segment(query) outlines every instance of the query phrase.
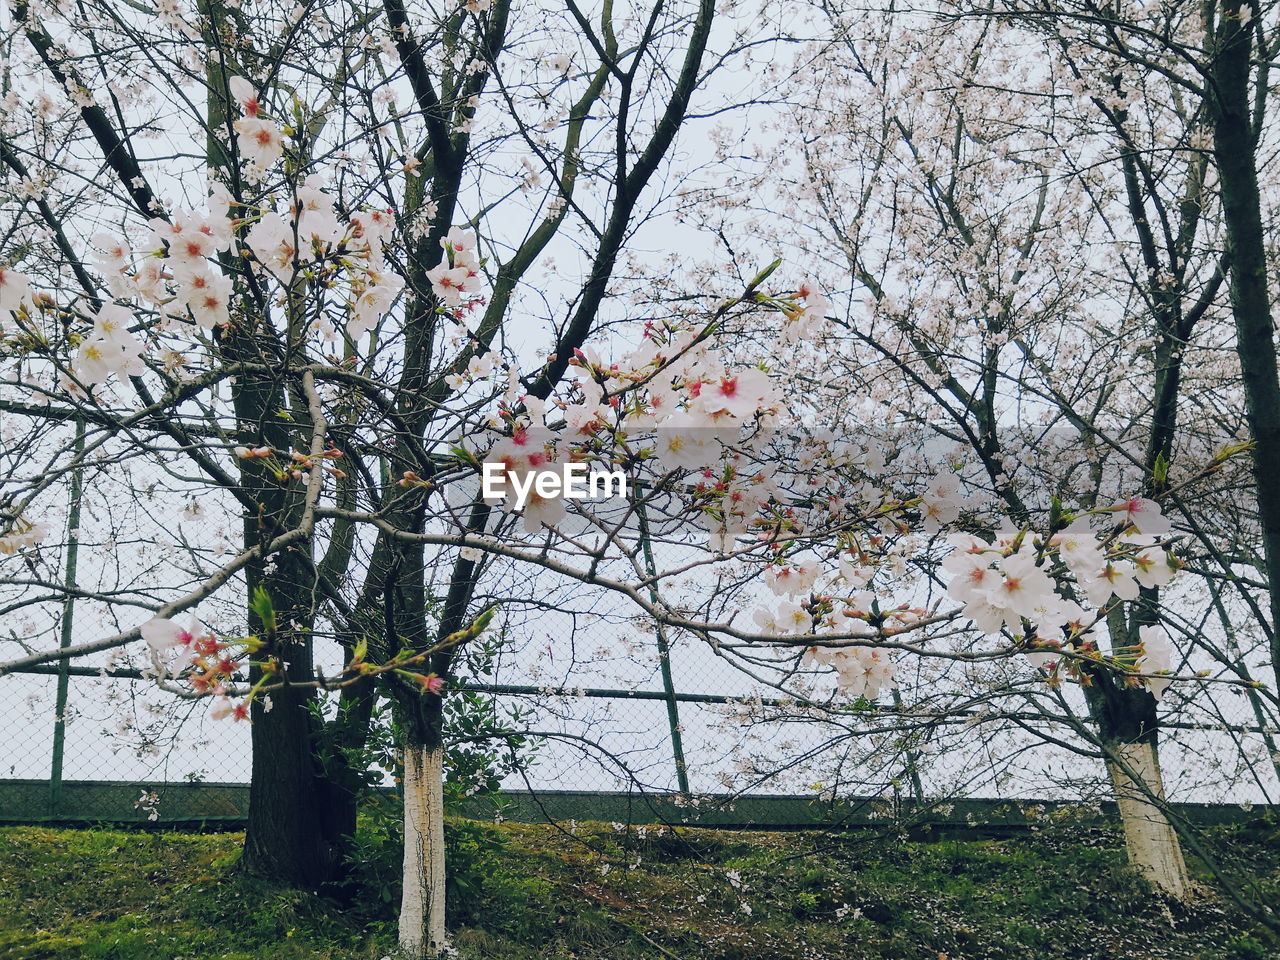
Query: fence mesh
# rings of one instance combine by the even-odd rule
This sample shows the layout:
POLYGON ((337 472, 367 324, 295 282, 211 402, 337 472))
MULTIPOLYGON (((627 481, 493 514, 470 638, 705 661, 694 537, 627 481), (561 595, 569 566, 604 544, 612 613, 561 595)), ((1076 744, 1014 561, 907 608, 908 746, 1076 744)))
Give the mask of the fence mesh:
MULTIPOLYGON (((564 685, 518 686, 500 675, 490 684, 469 683, 466 688, 492 696, 497 711, 522 706, 527 730, 541 738, 526 770, 509 775, 503 785, 510 790, 643 791, 661 794, 682 793, 670 724, 670 702, 676 705, 689 793, 700 795, 805 795, 820 799, 855 797, 955 799, 989 798, 1094 802, 1108 797, 1101 764, 1041 740, 1017 721, 976 713, 928 720, 911 750, 905 747, 898 713, 889 724, 872 711, 857 719, 814 720, 792 705, 749 694, 720 695, 681 668, 680 645, 672 651, 673 673, 688 685, 671 696, 657 684, 635 684, 635 690, 564 685)), ((248 724, 211 720, 204 701, 180 701, 156 689, 149 679, 99 675, 81 667, 67 673, 65 710, 57 717, 58 668, 42 673, 19 673, 1 679, 0 713, 8 734, 0 744, 0 772, 10 786, 26 782, 25 811, 6 810, 6 816, 107 819, 148 813, 147 791, 157 784, 247 784, 250 772, 250 732, 248 724), (132 785, 126 809, 112 809, 126 802, 117 785, 132 785)), ((1274 802, 1277 793, 1269 737, 1257 729, 1245 698, 1233 698, 1238 707, 1221 717, 1235 729, 1169 717, 1160 742, 1170 800, 1185 802, 1249 804, 1274 802)), ((162 810, 165 819, 184 815, 170 804, 162 810)), ((233 803, 222 811, 231 817, 244 812, 233 803)), ((223 809, 205 797, 202 812, 223 809)))
MULTIPOLYGON (((538 739, 528 768, 509 775, 503 786, 514 789, 755 795, 992 798, 1093 801, 1107 795, 1101 762, 1077 752, 1086 744, 1067 727, 982 705, 963 706, 961 692, 1009 678, 976 676, 963 664, 900 666, 899 690, 856 709, 824 710, 781 695, 776 686, 731 665, 716 650, 680 631, 664 635, 617 597, 586 591, 577 583, 532 582, 496 569, 488 597, 503 609, 493 632, 499 639, 485 670, 460 676, 463 687, 490 696, 499 715, 519 706, 524 730, 538 739)), ((77 816, 94 784, 133 785, 142 799, 149 784, 247 784, 250 771, 250 726, 210 717, 207 701, 177 699, 140 674, 147 660, 137 651, 108 651, 0 677, 0 779, 22 794, 30 815, 77 816)), ((126 630, 155 603, 157 583, 172 591, 199 579, 232 548, 238 519, 232 507, 154 485, 139 499, 136 484, 116 497, 110 487, 125 481, 104 466, 87 481, 81 513, 67 532, 80 551, 75 600, 20 603, 23 588, 9 585, 8 633, 30 650, 126 630)), ((1250 694, 1235 687, 1199 692, 1173 690, 1165 699, 1161 748, 1168 792, 1172 800, 1245 804, 1274 802, 1277 794, 1274 722, 1250 694)), ((47 582, 67 579, 67 549, 41 551, 47 582)), ((318 660, 331 672, 343 662, 336 644, 317 641, 318 660)), ((677 547, 655 541, 654 562, 661 568, 682 562, 677 547)), ((233 622, 244 614, 230 601, 207 612, 233 622)), ((1066 692, 1067 705, 1086 715, 1077 691, 1066 692)))

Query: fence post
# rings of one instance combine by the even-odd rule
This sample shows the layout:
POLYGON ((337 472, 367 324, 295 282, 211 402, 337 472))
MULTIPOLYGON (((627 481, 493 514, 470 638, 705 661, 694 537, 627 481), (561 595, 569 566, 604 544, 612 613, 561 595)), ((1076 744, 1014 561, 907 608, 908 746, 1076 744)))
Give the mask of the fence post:
MULTIPOLYGON (((64 573, 64 586, 67 591, 63 604, 63 612, 60 627, 60 650, 71 645, 74 616, 75 594, 77 583, 77 564, 83 476, 82 460, 85 447, 85 422, 81 418, 77 421, 75 441, 76 464, 72 472, 68 521, 66 567, 64 573)), ((55 719, 49 787, 49 815, 57 817, 61 803, 65 741, 65 713, 67 706, 70 671, 70 660, 64 657, 59 660, 56 698, 55 719)))
MULTIPOLYGON (((659 655, 659 665, 665 694, 670 734, 678 787, 681 794, 686 795, 690 793, 680 725, 678 706, 670 665, 670 648, 664 624, 655 620, 655 633, 659 655)), ((659 599, 658 592, 653 580, 656 575, 656 566, 652 551, 645 509, 642 501, 638 499, 635 503, 644 560, 646 576, 650 579, 648 590, 651 602, 656 604, 659 599)))

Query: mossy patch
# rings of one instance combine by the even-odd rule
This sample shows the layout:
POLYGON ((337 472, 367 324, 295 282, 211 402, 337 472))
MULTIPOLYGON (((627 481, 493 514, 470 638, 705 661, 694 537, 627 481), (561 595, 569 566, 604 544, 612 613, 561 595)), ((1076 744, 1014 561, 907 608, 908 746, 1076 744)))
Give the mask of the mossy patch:
MULTIPOLYGON (((1166 904, 1128 869, 1116 835, 1051 832, 1004 840, 918 842, 859 833, 781 833, 621 828, 594 822, 555 827, 455 821, 449 831, 458 858, 451 915, 461 956, 482 960, 737 960, 1026 960, 1251 960, 1276 954, 1256 929, 1212 894, 1189 906, 1166 904)), ((235 867, 242 836, 14 827, 0 829, 0 960, 379 960, 394 945, 393 897, 381 888, 344 905, 245 877, 235 867)), ((1280 896, 1280 865, 1273 833, 1223 832, 1212 841, 1247 867, 1262 896, 1280 896)), ((370 877, 394 876, 394 862, 367 864, 370 877)), ((362 846, 375 857, 394 858, 393 843, 362 846)))

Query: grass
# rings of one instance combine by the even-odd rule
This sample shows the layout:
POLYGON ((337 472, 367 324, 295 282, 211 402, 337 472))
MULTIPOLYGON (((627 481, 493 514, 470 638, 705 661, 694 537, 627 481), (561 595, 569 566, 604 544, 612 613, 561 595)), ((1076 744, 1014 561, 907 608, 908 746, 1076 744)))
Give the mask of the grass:
MULTIPOLYGON (((1260 960, 1274 956, 1245 921, 1208 892, 1192 906, 1166 905, 1128 870, 1115 835, 1060 830, 1007 840, 915 842, 859 834, 751 833, 703 830, 616 829, 607 824, 491 826, 460 820, 450 825, 456 864, 452 918, 459 950, 468 960, 737 960, 1104 960, 1260 960)), ((345 907, 302 892, 271 887, 234 870, 241 835, 13 827, 0 829, 0 960, 79 958, 120 960, 379 960, 394 944, 394 885, 378 880, 394 873, 391 843, 366 845, 366 895, 345 907)), ((1280 899, 1280 861, 1275 831, 1222 831, 1214 844, 1261 881, 1272 902, 1280 899)))

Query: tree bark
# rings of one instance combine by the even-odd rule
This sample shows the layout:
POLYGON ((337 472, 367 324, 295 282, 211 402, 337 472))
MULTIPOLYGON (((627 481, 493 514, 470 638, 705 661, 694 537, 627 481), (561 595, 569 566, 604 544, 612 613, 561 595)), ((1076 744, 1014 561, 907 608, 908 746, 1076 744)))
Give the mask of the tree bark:
MULTIPOLYGON (((240 867, 249 873, 297 886, 311 886, 324 872, 319 841, 313 834, 317 819, 302 807, 304 797, 315 795, 308 695, 299 696, 300 690, 286 686, 271 697, 271 712, 255 701, 251 708, 251 776, 245 840, 240 867)), ((206 159, 211 171, 230 172, 230 158, 220 139, 231 121, 228 82, 232 67, 220 57, 206 59, 206 115, 207 126, 206 159)), ((269 509, 278 518, 286 511, 278 492, 262 482, 261 470, 242 462, 241 483, 260 509, 242 508, 243 543, 246 547, 260 541, 264 533, 260 517, 265 520, 269 509)), ((266 418, 267 411, 280 409, 279 386, 238 380, 233 389, 233 402, 240 425, 249 428, 266 418)), ((202 41, 212 50, 219 49, 227 15, 221 0, 201 0, 202 41)), ((246 608, 256 589, 262 586, 274 600, 284 592, 276 577, 268 578, 261 557, 246 569, 246 608)), ((245 333, 219 336, 219 349, 223 356, 253 355, 252 337, 245 333)), ((289 651, 287 675, 303 668, 310 674, 309 649, 289 651)), ((281 443, 288 437, 277 420, 253 442, 281 443)), ((232 275, 233 253, 222 256, 224 273, 232 275)), ((251 613, 249 627, 257 633, 264 626, 251 613)), ((257 680, 262 672, 255 666, 252 679, 257 680)))
POLYGON ((403 886, 399 922, 399 944, 405 960, 424 960, 438 956, 447 944, 445 925, 445 863, 443 785, 443 746, 439 743, 429 746, 408 737, 402 750, 404 815, 403 886))
POLYGON ((1230 264, 1229 290, 1244 390, 1247 419, 1254 444, 1252 457, 1272 622, 1267 629, 1276 681, 1280 684, 1280 593, 1280 379, 1268 291, 1262 211, 1257 175, 1256 138, 1250 95, 1253 26, 1241 26, 1241 0, 1226 0, 1222 7, 1211 71, 1212 84, 1208 98, 1213 117, 1214 151, 1218 173, 1230 264))
MULTIPOLYGON (((1129 687, 1111 668, 1100 666, 1085 668, 1089 681, 1083 688, 1092 718, 1097 725, 1098 742, 1106 756, 1106 766, 1118 804, 1129 863, 1169 895, 1184 900, 1190 892, 1180 840, 1163 811, 1164 795, 1158 752, 1159 723, 1155 697, 1146 689, 1129 687), (1134 776, 1130 777, 1123 767, 1127 766, 1134 776)), ((1139 623, 1154 622, 1155 591, 1145 591, 1148 595, 1134 607, 1134 619, 1128 620, 1120 609, 1113 609, 1107 618, 1113 651, 1132 646, 1139 623)))
POLYGON ((346 898, 358 896, 359 892, 349 881, 348 855, 356 832, 359 801, 365 789, 365 770, 352 765, 349 756, 362 750, 367 742, 373 708, 377 698, 376 686, 369 677, 341 689, 337 717, 313 733, 313 741, 322 756, 320 790, 317 798, 321 835, 319 842, 331 851, 333 860, 333 894, 346 898))
POLYGON ((312 748, 313 719, 307 704, 311 698, 305 688, 284 687, 271 694, 272 708, 268 713, 256 702, 252 710, 252 769, 245 843, 241 864, 247 872, 295 887, 318 888, 331 880, 336 873, 336 851, 323 835, 323 819, 318 800, 323 782, 319 779, 312 748))
POLYGON ((1190 895, 1190 882, 1177 833, 1160 806, 1153 798, 1164 801, 1164 789, 1156 746, 1149 738, 1134 742, 1117 744, 1113 747, 1120 761, 1108 760, 1107 767, 1119 808, 1129 862, 1165 893, 1181 901, 1190 895))
MULTIPOLYGON (((394 688, 403 739, 402 749, 404 818, 403 883, 399 931, 400 948, 406 960, 423 960, 437 956, 446 943, 446 855, 444 843, 444 699, 401 684, 394 688)), ((435 637, 440 640, 463 628, 474 591, 478 572, 474 561, 457 558, 435 637)), ((457 648, 445 648, 430 657, 430 671, 441 677, 449 676, 457 648)), ((472 535, 484 531, 491 508, 479 498, 475 501, 466 528, 472 535)), ((414 624, 421 630, 426 607, 420 603, 411 610, 414 624)))
MULTIPOLYGON (((347 840, 355 831, 358 773, 348 769, 341 751, 331 749, 328 765, 331 777, 326 779, 319 752, 325 727, 311 710, 316 698, 308 686, 286 686, 271 694, 271 710, 255 700, 251 714, 252 774, 242 869, 287 885, 318 889, 341 877, 347 840)), ((310 541, 276 558, 274 571, 260 557, 246 569, 246 600, 261 586, 271 598, 282 627, 264 652, 283 662, 283 679, 303 685, 313 680, 313 657, 310 633, 316 610, 308 601, 317 578, 310 541)), ((286 406, 288 387, 283 378, 238 378, 232 393, 241 436, 246 444, 288 449, 291 445, 290 425, 271 413, 286 406)), ((269 539, 296 521, 303 501, 299 492, 285 489, 254 462, 240 461, 242 487, 251 497, 242 514, 245 546, 269 539)), ((235 183, 225 145, 233 112, 227 81, 240 68, 228 57, 210 57, 206 65, 207 159, 210 169, 224 172, 235 183)), ((218 338, 220 352, 230 358, 259 359, 276 355, 282 346, 268 329, 231 329, 218 338)), ((200 0, 202 38, 210 51, 231 48, 230 15, 223 0, 200 0)), ((348 726, 339 731, 343 746, 361 746, 368 719, 367 696, 343 717, 348 726)), ((252 293, 239 286, 240 315, 251 318, 256 312, 252 293)), ((227 275, 236 276, 234 254, 223 258, 227 275)), ((260 633, 263 625, 251 615, 249 628, 260 633)), ((263 673, 255 666, 250 675, 255 682, 263 673)))

